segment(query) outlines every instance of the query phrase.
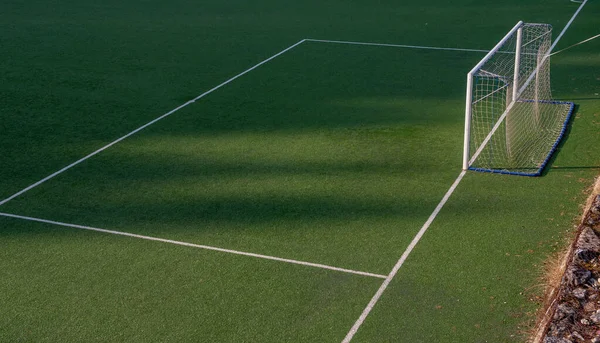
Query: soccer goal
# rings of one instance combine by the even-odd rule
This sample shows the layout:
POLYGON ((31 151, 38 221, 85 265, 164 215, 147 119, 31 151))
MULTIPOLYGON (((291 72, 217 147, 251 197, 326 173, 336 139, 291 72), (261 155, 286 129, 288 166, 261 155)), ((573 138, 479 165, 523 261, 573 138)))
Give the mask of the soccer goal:
POLYGON ((468 74, 467 81, 463 169, 497 173, 532 176, 540 175, 563 136, 574 107, 573 103, 552 100, 550 73, 550 54, 552 27, 547 24, 535 24, 519 22, 468 74))

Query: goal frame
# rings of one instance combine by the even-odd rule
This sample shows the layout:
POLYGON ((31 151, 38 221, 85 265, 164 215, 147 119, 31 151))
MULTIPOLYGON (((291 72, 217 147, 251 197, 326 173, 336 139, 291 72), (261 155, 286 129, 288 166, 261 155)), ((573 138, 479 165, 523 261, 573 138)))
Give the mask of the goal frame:
POLYGON ((467 73, 466 100, 465 107, 464 145, 463 154, 462 169, 504 174, 531 176, 539 176, 544 169, 557 148, 564 135, 574 109, 574 103, 570 102, 549 100, 541 101, 547 103, 570 106, 559 135, 549 151, 548 154, 535 173, 527 173, 515 171, 475 168, 471 167, 479 155, 483 150, 491 138, 501 125, 524 90, 528 86, 532 79, 538 72, 541 65, 546 62, 552 48, 543 56, 542 61, 535 70, 524 83, 523 87, 518 87, 520 81, 519 76, 522 43, 523 37, 523 29, 526 24, 520 20, 485 56, 482 60, 467 73), (516 39, 514 69, 512 92, 508 97, 510 97, 510 102, 504 111, 481 144, 472 156, 470 147, 471 139, 471 126, 472 116, 474 75, 502 48, 507 41, 516 35, 516 39))

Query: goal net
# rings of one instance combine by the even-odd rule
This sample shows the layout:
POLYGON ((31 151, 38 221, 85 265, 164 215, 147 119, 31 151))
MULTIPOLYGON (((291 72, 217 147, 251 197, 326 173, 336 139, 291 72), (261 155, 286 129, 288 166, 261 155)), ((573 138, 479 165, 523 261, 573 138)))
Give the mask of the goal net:
POLYGON ((468 73, 467 88, 463 168, 478 171, 533 176, 540 175, 563 135, 574 107, 573 103, 552 100, 550 77, 550 52, 552 27, 546 24, 533 24, 520 22, 468 73))

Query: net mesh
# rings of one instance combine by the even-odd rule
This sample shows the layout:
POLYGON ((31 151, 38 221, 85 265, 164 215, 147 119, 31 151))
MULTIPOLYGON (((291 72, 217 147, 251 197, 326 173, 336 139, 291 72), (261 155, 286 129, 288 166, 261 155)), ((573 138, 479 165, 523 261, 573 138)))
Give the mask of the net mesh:
POLYGON ((469 165, 472 170, 532 175, 539 175, 555 148, 562 135, 572 109, 573 103, 554 101, 551 94, 549 49, 551 45, 551 26, 546 24, 523 24, 520 52, 517 59, 517 32, 512 35, 489 60, 473 73, 471 112, 471 132, 469 138, 469 165), (518 59, 518 69, 515 78, 518 59))

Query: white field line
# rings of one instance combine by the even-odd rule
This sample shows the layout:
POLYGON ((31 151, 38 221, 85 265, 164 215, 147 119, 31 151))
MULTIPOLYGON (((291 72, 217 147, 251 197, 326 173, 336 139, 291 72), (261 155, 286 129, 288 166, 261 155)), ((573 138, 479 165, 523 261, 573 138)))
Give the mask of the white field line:
POLYGON ((549 49, 547 53, 542 60, 542 62, 538 64, 538 68, 536 68, 535 72, 530 76, 522 87, 519 91, 521 93, 533 79, 534 75, 538 74, 539 66, 543 65, 546 59, 553 55, 552 52, 560 40, 578 15, 586 4, 588 0, 583 0, 578 8, 569 21, 565 26, 558 36, 549 49))
POLYGON ((347 334, 342 343, 347 343, 351 341, 354 336, 378 301, 392 280, 404 263, 410 254, 421 239, 459 184, 467 172, 463 170, 446 193, 433 212, 412 241, 378 290, 375 294, 351 329, 347 334))
POLYGON ((574 47, 585 43, 600 37, 600 34, 599 34, 579 42, 568 47, 552 53, 548 56, 552 56, 559 53, 572 48, 574 47))
POLYGON ((310 42, 332 43, 339 44, 361 45, 372 46, 404 48, 418 49, 433 50, 455 51, 478 52, 482 52, 486 53, 490 50, 471 49, 465 48, 449 48, 443 47, 423 46, 411 45, 393 44, 377 43, 363 42, 347 41, 333 40, 311 39, 305 39, 305 41, 310 42))
POLYGON ((252 67, 220 84, 172 110, 149 122, 99 149, 76 161, 52 174, 33 184, 5 199, 0 202, 0 206, 30 190, 55 177, 90 158, 114 145, 153 124, 202 98, 220 88, 277 57, 303 43, 306 40, 302 40, 257 64, 252 67))
POLYGON ((554 42, 551 46, 548 52, 549 55, 554 49, 557 44, 565 33, 586 4, 588 0, 584 0, 573 15, 554 42))
POLYGON ((586 4, 588 0, 582 0, 581 4, 555 40, 540 63, 538 63, 538 67, 532 73, 520 89, 518 93, 519 95, 523 92, 539 71, 540 66, 542 66, 548 57, 552 56, 552 52, 560 40, 578 15, 586 4))
POLYGON ((353 270, 315 263, 283 258, 253 253, 221 248, 217 247, 197 244, 155 237, 123 232, 67 223, 31 217, 0 212, 0 216, 48 224, 59 226, 86 230, 128 237, 171 244, 232 254, 269 260, 329 270, 383 279, 386 279, 385 275, 353 270))

